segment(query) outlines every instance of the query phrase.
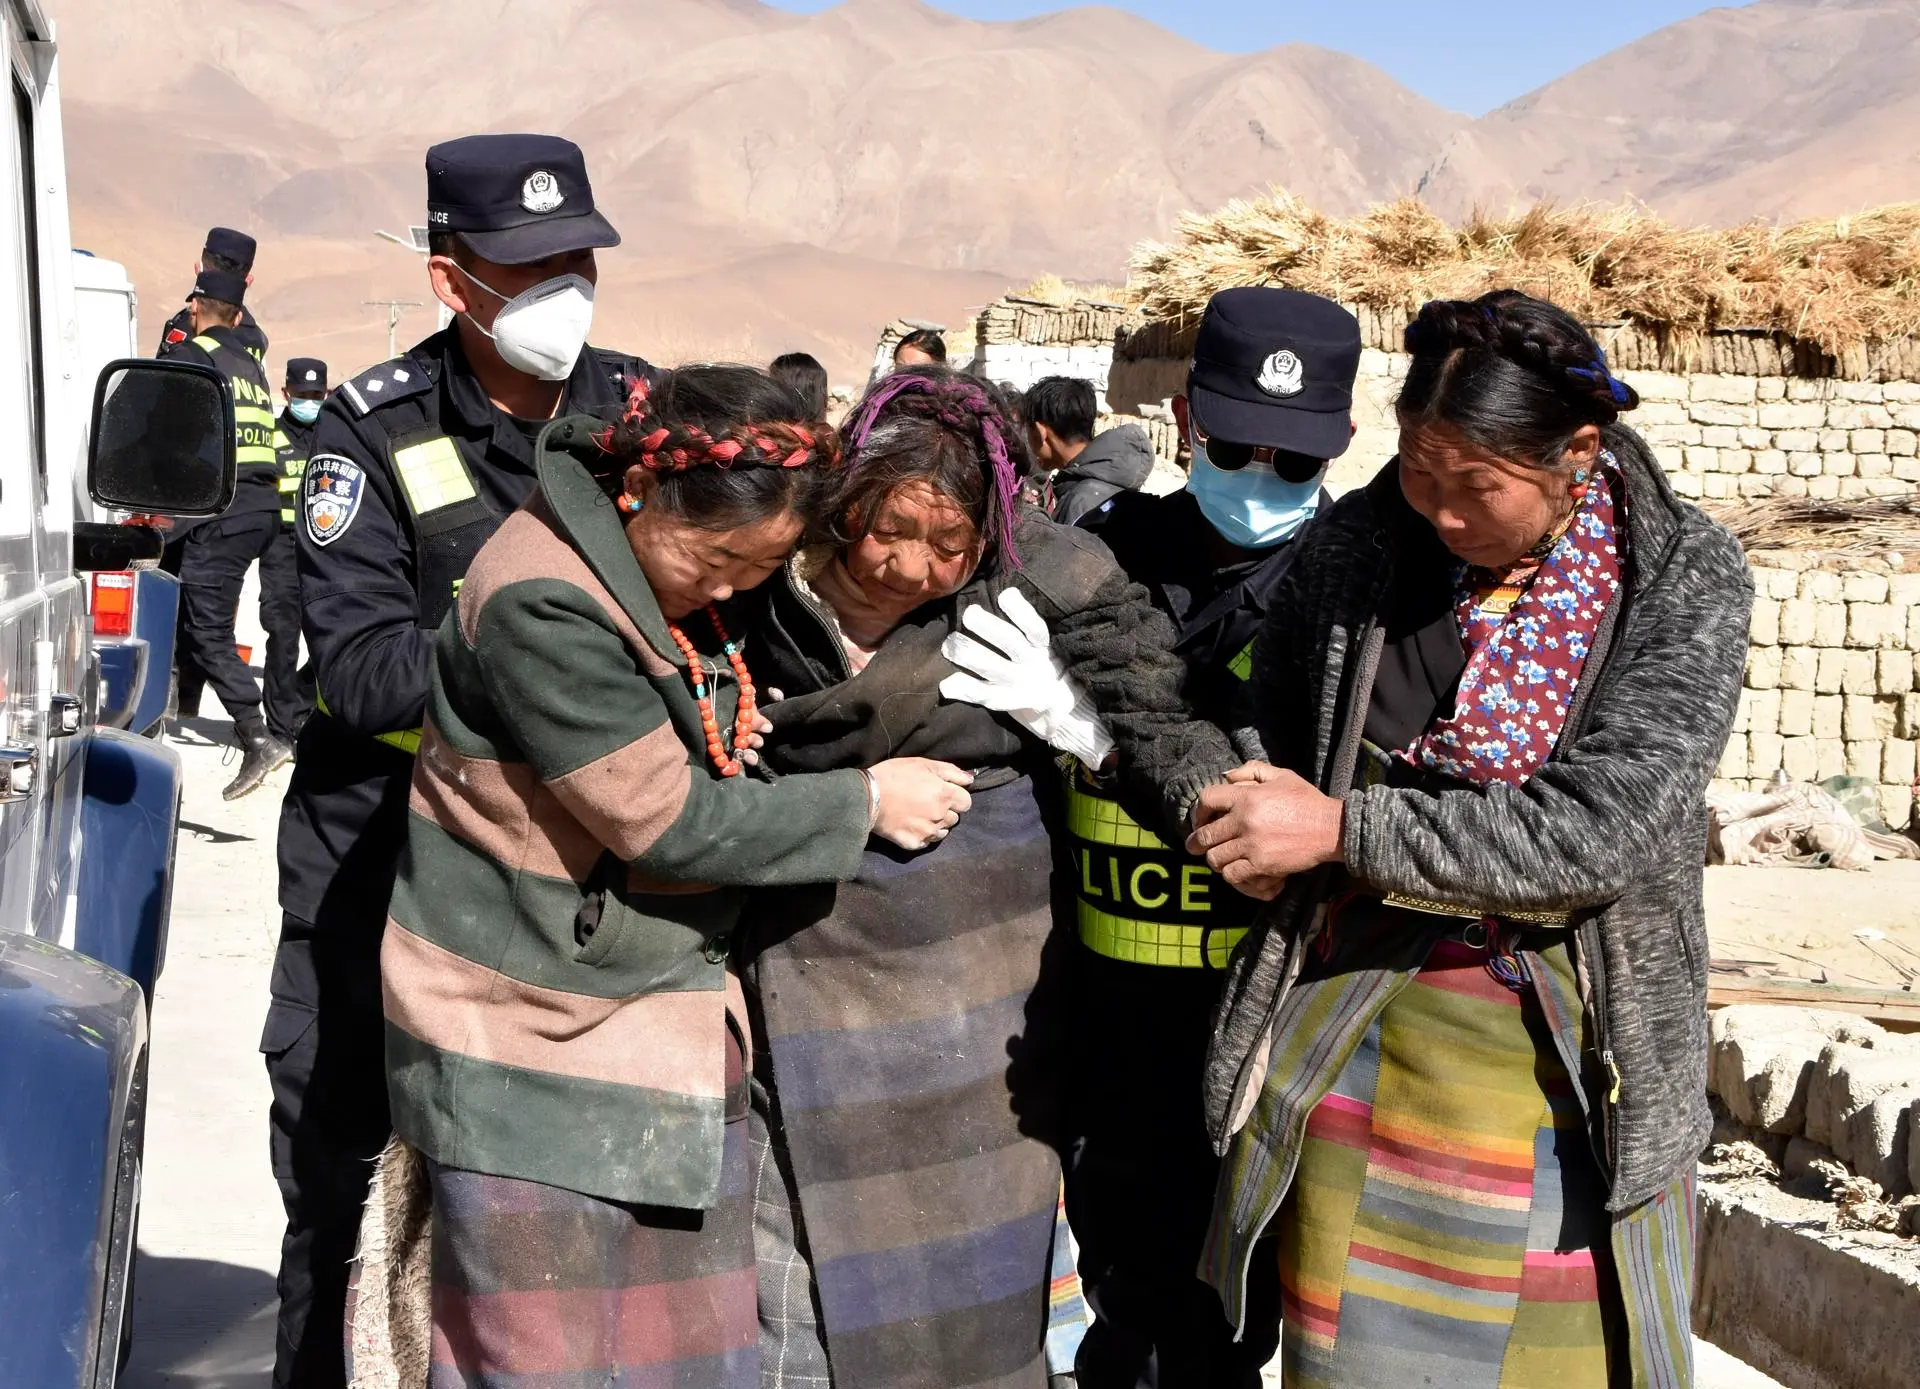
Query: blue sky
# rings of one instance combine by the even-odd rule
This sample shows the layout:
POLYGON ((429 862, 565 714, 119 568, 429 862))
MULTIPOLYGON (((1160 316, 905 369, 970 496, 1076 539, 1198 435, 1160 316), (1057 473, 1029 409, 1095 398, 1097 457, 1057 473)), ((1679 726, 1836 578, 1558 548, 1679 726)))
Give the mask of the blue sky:
MULTIPOLYGON (((1304 4, 1298 0, 1111 0, 1116 4, 1207 46, 1229 52, 1249 52, 1296 40, 1345 51, 1376 64, 1416 91, 1452 109, 1478 115, 1523 94, 1612 49, 1712 6, 1681 0, 1604 0, 1598 4, 1545 0, 1342 0, 1304 4)), ((1068 6, 1036 0, 928 0, 942 9, 977 19, 1022 19, 1068 6)), ((780 8, 811 13, 828 7, 831 0, 769 0, 780 8)))

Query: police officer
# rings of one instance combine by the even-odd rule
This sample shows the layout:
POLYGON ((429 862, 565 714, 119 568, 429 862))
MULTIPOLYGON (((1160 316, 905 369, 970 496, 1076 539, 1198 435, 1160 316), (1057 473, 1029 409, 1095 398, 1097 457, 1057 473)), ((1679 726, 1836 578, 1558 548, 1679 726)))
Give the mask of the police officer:
MULTIPOLYGON (((1197 1278, 1219 1169, 1203 1124, 1202 1069, 1224 967, 1251 919, 1253 904, 1216 879, 1206 865, 1137 827, 1082 774, 1071 786, 1069 825, 1078 859, 1077 1110, 1067 1182, 1068 1217, 1080 1244, 1082 1277, 1095 1317, 1076 1364, 1081 1389, 1186 1386, 1256 1389, 1275 1342, 1253 1335, 1237 1345, 1214 1292, 1197 1278)), ((1250 288, 1215 295, 1199 326, 1186 392, 1173 405, 1193 456, 1187 489, 1164 497, 1121 491, 1105 511, 1084 521, 1175 623, 1188 670, 1183 693, 1201 715, 1229 731, 1248 756, 1258 755, 1242 705, 1255 634, 1293 555, 1293 542, 1325 497, 1321 485, 1330 459, 1345 452, 1353 434, 1351 399, 1361 346, 1357 320, 1331 301, 1286 289, 1250 288)), ((1271 1256, 1257 1259, 1251 1299, 1277 1309, 1277 1266, 1271 1256)))
MULTIPOLYGON (((209 229, 194 274, 210 270, 243 277, 249 286, 256 249, 255 239, 234 229, 217 226, 209 229)), ((175 646, 176 691, 174 702, 177 714, 197 715, 206 676, 191 655, 185 631, 185 606, 178 613, 175 646)), ((184 306, 165 324, 156 356, 163 359, 189 343, 195 334, 192 319, 193 298, 190 294, 184 306)), ((259 361, 263 361, 268 340, 243 303, 239 324, 232 330, 237 341, 259 361)), ((161 567, 178 578, 189 530, 174 530, 163 552, 161 567)))
POLYGON ((272 1161, 288 1215, 279 1280, 281 1303, 274 1385, 342 1386, 342 1320, 346 1280, 372 1160, 389 1137, 378 953, 399 852, 405 839, 408 792, 430 678, 433 638, 474 555, 533 488, 535 438, 549 419, 572 412, 606 412, 624 403, 630 380, 653 373, 643 360, 586 346, 599 249, 619 245, 619 236, 596 208, 580 149, 551 135, 481 135, 433 146, 426 158, 431 287, 454 321, 404 354, 343 383, 321 407, 300 494, 297 538, 305 633, 319 687, 282 813, 279 846, 281 931, 262 1046, 273 1090, 272 1161))
MULTIPOLYGON (((189 307, 194 337, 168 351, 170 359, 196 361, 221 371, 230 384, 235 417, 238 482, 233 500, 222 516, 199 524, 186 533, 180 558, 181 604, 180 634, 191 665, 204 672, 232 719, 244 756, 239 774, 223 793, 230 800, 258 786, 266 774, 292 757, 292 747, 272 734, 262 713, 260 689, 235 647, 235 622, 246 571, 270 546, 279 528, 278 462, 275 449, 276 428, 271 391, 259 361, 246 349, 237 330, 247 285, 242 274, 207 269, 200 274, 189 307)), ((297 629, 278 634, 282 647, 291 635, 297 652, 297 629)))
POLYGON ((279 471, 276 481, 280 496, 280 525, 260 561, 261 623, 268 635, 264 707, 267 724, 275 736, 292 745, 312 708, 313 692, 312 672, 300 669, 300 597, 295 530, 299 493, 320 408, 328 389, 328 365, 318 358, 296 357, 288 360, 282 390, 284 404, 277 423, 275 442, 279 471))
MULTIPOLYGON (((208 270, 241 275, 250 286, 257 244, 253 237, 230 228, 216 226, 209 229, 200 258, 195 268, 196 276, 208 270)), ((193 337, 190 296, 185 306, 166 322, 156 356, 163 358, 193 337)), ((268 338, 243 304, 240 321, 233 331, 241 346, 260 361, 264 361, 268 338)))

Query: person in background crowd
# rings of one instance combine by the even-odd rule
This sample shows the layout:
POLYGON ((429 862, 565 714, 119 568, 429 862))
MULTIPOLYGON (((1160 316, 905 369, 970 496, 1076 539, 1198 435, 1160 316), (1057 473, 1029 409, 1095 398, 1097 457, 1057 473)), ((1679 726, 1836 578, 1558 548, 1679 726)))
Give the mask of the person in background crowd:
POLYGON ((1066 525, 1085 524, 1086 518, 1106 508, 1119 494, 1138 490, 1153 472, 1153 448, 1143 428, 1128 423, 1096 434, 1096 396, 1091 383, 1078 377, 1052 376, 1037 381, 1022 394, 1021 413, 1036 468, 1043 476, 1043 506, 1056 521, 1066 525))
POLYGON ((824 419, 827 413, 829 396, 829 378, 825 367, 811 354, 796 352, 777 356, 770 365, 769 374, 777 381, 794 391, 811 413, 810 418, 824 419))
POLYGON ((1638 403, 1588 332, 1565 311, 1512 290, 1425 305, 1408 331, 1398 458, 1316 520, 1272 603, 1254 655, 1254 702, 1269 760, 1204 793, 1190 848, 1244 892, 1275 900, 1235 955, 1209 1061, 1205 1100, 1211 1137, 1227 1153, 1204 1268, 1237 1327, 1259 1314, 1243 1295, 1252 1260, 1276 1260, 1283 1293, 1283 1378, 1288 1385, 1447 1384, 1562 1389, 1692 1383, 1693 1166, 1708 1135, 1703 796, 1733 724, 1746 656, 1752 581, 1738 541, 1672 492, 1649 448, 1617 419, 1638 403))
POLYGON ((475 553, 534 488, 534 440, 557 414, 613 409, 653 370, 641 359, 588 346, 598 249, 617 245, 620 237, 596 209, 582 154, 571 142, 545 135, 479 135, 435 145, 427 154, 428 275, 435 295, 455 316, 449 327, 344 383, 321 406, 304 475, 296 524, 303 628, 318 688, 282 812, 278 845, 282 925, 261 1046, 273 1091, 270 1152, 288 1217, 279 1278, 280 1320, 273 1385, 343 1389, 342 1322, 347 1276, 372 1162, 389 1138, 378 953, 394 876, 406 837, 408 793, 431 676, 433 641, 475 553))
POLYGON ((813 500, 839 452, 835 432, 763 373, 744 367, 690 367, 637 387, 617 426, 570 417, 543 436, 536 493, 476 556, 435 648, 432 694, 413 782, 409 842, 381 955, 388 1023, 387 1068, 397 1134, 427 1157, 432 1187, 432 1384, 446 1388, 535 1382, 676 1384, 684 1389, 758 1389, 756 1276, 747 1127, 747 1022, 728 952, 745 887, 851 878, 872 834, 907 852, 948 833, 970 805, 962 770, 918 757, 772 781, 753 775, 757 695, 742 603, 731 601, 778 570, 817 511, 813 500))
POLYGON ((280 526, 260 559, 260 616, 267 637, 264 711, 270 730, 291 748, 313 707, 313 677, 300 666, 300 595, 295 528, 300 492, 318 413, 328 391, 328 365, 318 358, 289 358, 282 389, 284 404, 276 424, 275 445, 279 468, 280 526))
POLYGON ((791 1385, 830 1382, 844 1389, 887 1389, 902 1384, 1037 1384, 1048 1370, 1070 1373, 1080 1306, 1058 1212, 1062 1091, 1079 1083, 1064 1058, 1054 863, 1079 878, 1078 845, 1058 841, 1056 750, 1071 750, 1098 767, 1117 749, 1122 793, 1144 822, 1183 836, 1194 796, 1242 762, 1216 727, 1195 721, 1180 702, 1171 626, 1092 538, 1014 505, 1026 459, 1018 430, 989 386, 948 369, 917 366, 883 378, 849 415, 846 477, 826 541, 803 552, 767 586, 767 612, 750 633, 756 673, 785 697, 772 705, 766 758, 777 772, 814 772, 908 754, 936 757, 975 771, 974 809, 944 841, 909 858, 876 845, 850 883, 756 895, 745 917, 744 971, 756 1022, 756 1139, 774 1158, 759 1189, 766 1361, 791 1385), (1057 1290, 1055 1334, 1049 1334, 1049 1283, 1057 1290))
MULTIPOLYGON (((1078 1047, 1075 1129, 1066 1191, 1084 1285, 1097 1318, 1081 1347, 1078 1370, 1081 1389, 1200 1385, 1255 1389, 1274 1344, 1266 1326, 1237 1344, 1215 1294, 1197 1275, 1219 1164, 1207 1134, 1200 1096, 1206 1049, 1226 962, 1251 921, 1254 906, 1181 848, 1181 840, 1148 836, 1082 772, 1069 790, 1083 823, 1102 827, 1102 856, 1122 858, 1131 871, 1119 893, 1102 873, 1080 879, 1074 1033, 1078 1047)), ((1215 295, 1201 319, 1186 389, 1173 406, 1193 450, 1189 487, 1166 497, 1124 492, 1084 521, 1173 623, 1183 664, 1182 693, 1200 716, 1235 734, 1247 756, 1258 748, 1242 731, 1254 640, 1273 594, 1295 558, 1301 529, 1320 502, 1328 460, 1346 451, 1354 434, 1350 403, 1362 345, 1355 317, 1325 298, 1276 288, 1246 288, 1215 295)), ((1256 1268, 1248 1296, 1269 1311, 1276 1289, 1271 1265, 1256 1268)))
MULTIPOLYGON (((208 230, 200 258, 194 268, 196 277, 207 270, 240 275, 249 287, 258 244, 253 237, 230 228, 216 226, 208 230)), ((162 358, 195 336, 192 325, 192 299, 190 295, 186 304, 166 322, 156 356, 162 358)), ((240 346, 263 362, 269 341, 249 310, 242 304, 240 319, 232 331, 240 346)))
MULTIPOLYGON (((269 549, 279 528, 278 464, 271 390, 259 361, 246 349, 238 332, 247 280, 236 272, 209 270, 200 273, 190 305, 191 339, 166 351, 169 360, 197 362, 217 369, 229 381, 235 418, 238 481, 232 502, 221 516, 193 526, 185 535, 180 561, 182 618, 179 627, 189 668, 203 671, 232 719, 243 757, 237 775, 222 793, 230 801, 256 788, 268 774, 291 758, 292 747, 277 736, 263 715, 261 690, 236 648, 235 625, 246 572, 269 549)), ((283 661, 297 656, 297 633, 277 628, 283 661)))
MULTIPOLYGON (((196 279, 205 270, 240 276, 245 285, 251 286, 256 239, 234 229, 216 226, 208 230, 203 249, 194 269, 196 279)), ((178 613, 176 630, 173 711, 176 715, 197 716, 207 676, 194 660, 185 628, 186 614, 184 603, 178 613)), ((164 326, 156 357, 164 360, 194 337, 192 294, 164 326)), ((242 303, 239 323, 231 330, 238 345, 263 363, 268 340, 248 309, 242 303)), ((169 532, 160 567, 178 577, 190 528, 176 528, 163 524, 169 532)))
POLYGON ((895 347, 893 355, 893 365, 896 370, 916 366, 944 366, 947 361, 947 347, 941 333, 933 329, 916 329, 905 335, 895 347))

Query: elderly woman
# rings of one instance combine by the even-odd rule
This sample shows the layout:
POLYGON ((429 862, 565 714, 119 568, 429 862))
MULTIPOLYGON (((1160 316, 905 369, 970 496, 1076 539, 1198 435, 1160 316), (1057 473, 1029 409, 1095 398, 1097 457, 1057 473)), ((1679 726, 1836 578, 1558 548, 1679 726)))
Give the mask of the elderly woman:
POLYGON ((1259 725, 1271 760, 1204 794, 1191 847, 1246 892, 1277 899, 1234 962, 1211 1053, 1207 1101, 1215 1142, 1227 1155, 1205 1270, 1238 1325, 1250 1260, 1277 1257, 1283 1290, 1283 1373, 1289 1386, 1682 1385, 1690 1380, 1691 1169, 1709 1128, 1705 1099, 1707 945, 1702 910, 1703 792, 1730 731, 1744 660, 1752 581, 1734 538, 1674 496, 1644 443, 1615 421, 1638 402, 1579 323, 1552 305, 1505 290, 1472 302, 1429 303, 1409 330, 1399 458, 1319 520, 1272 608, 1255 659, 1259 725))
POLYGON ((778 571, 806 526, 838 442, 787 390, 747 367, 672 372, 608 431, 584 417, 558 421, 542 435, 536 492, 476 557, 437 643, 433 687, 412 790, 410 830, 382 950, 390 1092, 397 1135, 427 1159, 432 1191, 432 1384, 438 1385, 669 1383, 689 1389, 753 1389, 759 1379, 747 1129, 746 1024, 728 954, 745 887, 847 878, 860 867, 870 833, 910 849, 949 829, 967 805, 966 775, 952 766, 911 759, 770 782, 745 774, 754 757, 756 693, 736 595, 778 571))
POLYGON ((1060 994, 1053 831, 1063 831, 1057 749, 1098 767, 1117 742, 1129 812, 1177 843, 1198 791, 1240 763, 1222 734, 1185 711, 1171 626, 1094 539, 1014 506, 1025 457, 1017 426, 982 382, 939 368, 912 368, 878 383, 849 418, 847 463, 831 541, 801 553, 768 588, 770 609, 754 634, 762 678, 782 690, 765 756, 775 768, 808 773, 906 755, 931 756, 973 771, 973 809, 938 846, 913 855, 871 850, 854 879, 835 888, 759 894, 750 907, 748 989, 764 1034, 760 1096, 772 1158, 760 1187, 766 1362, 791 1383, 832 1383, 840 1389, 948 1389, 962 1385, 1044 1386, 1059 1184, 1060 994), (787 1273, 786 1297, 774 1301, 769 1265, 787 1273))

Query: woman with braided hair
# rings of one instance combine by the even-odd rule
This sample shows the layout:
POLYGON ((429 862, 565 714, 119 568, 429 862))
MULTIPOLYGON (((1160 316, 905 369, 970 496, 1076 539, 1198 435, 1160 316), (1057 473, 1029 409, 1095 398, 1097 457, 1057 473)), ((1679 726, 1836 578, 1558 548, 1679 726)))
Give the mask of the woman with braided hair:
POLYGON ((540 437, 535 493, 477 555, 437 643, 433 685, 413 783, 409 836, 382 949, 390 1093, 397 1136, 425 1159, 432 1197, 431 1381, 436 1385, 670 1383, 686 1389, 751 1389, 759 1382, 746 1123, 747 1023, 728 955, 745 888, 850 878, 871 837, 906 851, 946 834, 969 805, 966 772, 913 756, 772 781, 758 775, 757 668, 742 596, 780 568, 835 478, 839 440, 783 387, 749 368, 689 367, 634 391, 623 419, 561 418, 540 437))
POLYGON ((1028 463, 1020 432, 992 387, 943 367, 910 367, 873 385, 846 422, 847 454, 822 542, 800 552, 773 581, 754 636, 762 678, 780 690, 764 755, 777 772, 808 773, 918 754, 972 771, 973 810, 934 847, 907 855, 876 844, 850 881, 757 894, 748 909, 743 971, 756 1027, 756 1137, 768 1152, 757 1191, 766 1384, 869 1389, 1035 1386, 1071 1368, 1078 1297, 1063 1236, 1056 1238, 1066 965, 1074 942, 1053 930, 1057 900, 1072 931, 1071 893, 1055 877, 1055 837, 1066 847, 1059 754, 1098 768, 1116 756, 1130 813, 1178 840, 1198 792, 1241 763, 1222 732, 1194 720, 1177 695, 1184 666, 1172 652, 1173 628, 1096 540, 1016 501, 1028 463), (1057 1336, 1049 1338, 1049 1286, 1062 1294, 1057 1336))
POLYGON ((1692 1172, 1710 1126, 1705 1101, 1707 946, 1703 917, 1704 791, 1727 740, 1741 683, 1753 586, 1738 543, 1673 492, 1644 442, 1618 421, 1638 400, 1582 325, 1549 303, 1504 290, 1471 302, 1428 303, 1407 332, 1412 362, 1399 399, 1400 453, 1370 484, 1324 510, 1269 608, 1253 669, 1260 732, 1270 759, 1205 792, 1190 848, 1249 895, 1271 899, 1231 966, 1207 1072, 1208 1124, 1225 1161, 1204 1270, 1242 1330, 1250 1261, 1278 1257, 1286 1384, 1383 1389, 1436 1381, 1469 1389, 1683 1386, 1691 1382, 1692 1172))

